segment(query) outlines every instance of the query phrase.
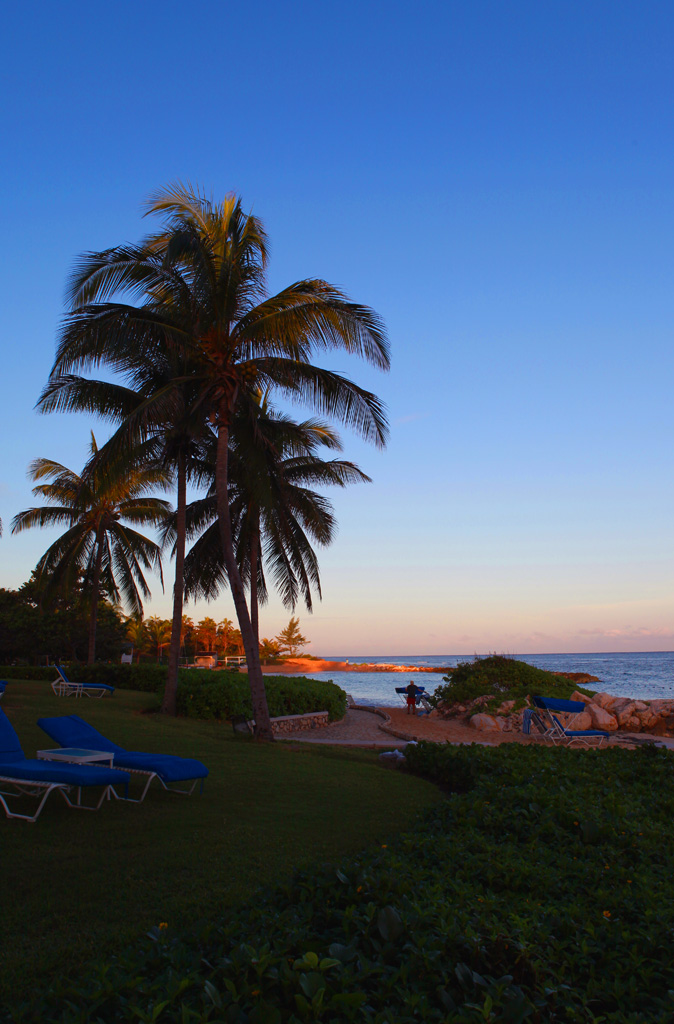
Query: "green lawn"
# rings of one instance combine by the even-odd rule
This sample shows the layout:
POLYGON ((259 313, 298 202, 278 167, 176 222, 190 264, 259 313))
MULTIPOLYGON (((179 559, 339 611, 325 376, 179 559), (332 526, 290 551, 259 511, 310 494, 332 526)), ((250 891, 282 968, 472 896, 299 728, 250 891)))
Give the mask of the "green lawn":
POLYGON ((12 999, 47 981, 50 974, 110 950, 162 921, 177 926, 218 914, 223 907, 249 897, 257 887, 288 879, 294 867, 338 858, 391 835, 439 798, 431 783, 381 768, 374 753, 284 744, 260 745, 234 736, 228 724, 181 719, 173 720, 146 711, 157 702, 153 695, 117 690, 112 700, 54 698, 47 683, 11 681, 1 704, 17 731, 27 757, 55 744, 35 725, 38 717, 76 712, 113 739, 128 748, 198 757, 211 769, 203 795, 188 798, 166 793, 156 784, 142 805, 112 801, 96 813, 71 810, 53 793, 36 824, 7 819, 0 812, 0 929, 3 965, 0 974, 0 998, 12 999))

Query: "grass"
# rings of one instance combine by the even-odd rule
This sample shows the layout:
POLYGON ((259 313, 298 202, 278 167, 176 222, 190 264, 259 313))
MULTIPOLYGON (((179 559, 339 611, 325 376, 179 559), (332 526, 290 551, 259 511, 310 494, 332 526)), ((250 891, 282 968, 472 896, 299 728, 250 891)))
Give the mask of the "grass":
POLYGON ((162 921, 178 928, 220 915, 223 909, 251 896, 257 887, 287 880, 297 867, 350 854, 409 825, 416 812, 438 801, 437 789, 429 783, 380 768, 373 752, 281 744, 262 745, 234 736, 228 724, 172 718, 144 713, 156 702, 152 694, 117 691, 112 699, 75 701, 53 696, 47 683, 19 682, 9 685, 1 705, 17 731, 27 757, 54 744, 35 724, 38 717, 75 712, 127 748, 199 757, 211 769, 203 797, 186 798, 153 789, 142 805, 112 801, 95 814, 72 810, 54 793, 36 824, 0 818, 2 861, 0 876, 0 928, 3 950, 0 999, 20 998, 69 964, 83 963, 94 956, 103 956, 162 921))

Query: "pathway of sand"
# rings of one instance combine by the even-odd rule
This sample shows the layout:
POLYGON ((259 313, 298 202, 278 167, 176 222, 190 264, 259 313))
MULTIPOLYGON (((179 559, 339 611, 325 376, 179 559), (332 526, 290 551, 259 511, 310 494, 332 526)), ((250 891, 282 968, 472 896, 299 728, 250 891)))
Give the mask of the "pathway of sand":
MULTIPOLYGON (((389 721, 364 708, 348 708, 345 718, 324 728, 287 735, 288 740, 310 743, 345 746, 372 747, 387 749, 402 748, 410 740, 427 740, 457 744, 499 745, 503 743, 540 744, 540 739, 517 733, 483 733, 459 722, 444 720, 434 715, 415 716, 407 715, 403 708, 386 707, 381 709, 385 711, 389 721), (385 724, 398 735, 394 736, 380 727, 385 724)), ((641 744, 650 740, 674 750, 674 738, 651 737, 646 734, 640 736, 622 733, 612 738, 612 742, 641 744)))

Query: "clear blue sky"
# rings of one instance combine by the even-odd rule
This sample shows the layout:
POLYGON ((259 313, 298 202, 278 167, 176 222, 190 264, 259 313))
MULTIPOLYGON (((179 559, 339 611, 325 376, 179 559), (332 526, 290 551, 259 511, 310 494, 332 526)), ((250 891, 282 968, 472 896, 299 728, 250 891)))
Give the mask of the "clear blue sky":
MULTIPOLYGON (((32 457, 48 456, 80 469, 90 425, 84 417, 38 417, 32 409, 51 366, 67 274, 77 253, 141 237, 140 201, 157 186, 179 178, 201 184, 217 197, 236 189, 266 224, 272 240, 271 289, 310 275, 332 280, 385 316, 392 341, 393 369, 384 377, 348 360, 336 364, 383 396, 394 424, 389 449, 381 455, 347 436, 347 452, 375 481, 334 497, 341 525, 337 543, 322 556, 324 601, 302 624, 315 653, 470 653, 474 651, 651 650, 674 648, 672 431, 674 7, 669 2, 466 0, 437 3, 182 3, 13 4, 4 11, 0 103, 3 263, 0 285, 3 361, 0 586, 16 586, 26 579, 50 537, 36 530, 11 538, 10 518, 33 502, 24 472, 32 457)), ((271 636, 289 615, 274 601, 262 616, 262 632, 271 636)), ((233 615, 228 597, 189 614, 233 615)), ((158 592, 147 612, 168 613, 169 599, 158 592)))

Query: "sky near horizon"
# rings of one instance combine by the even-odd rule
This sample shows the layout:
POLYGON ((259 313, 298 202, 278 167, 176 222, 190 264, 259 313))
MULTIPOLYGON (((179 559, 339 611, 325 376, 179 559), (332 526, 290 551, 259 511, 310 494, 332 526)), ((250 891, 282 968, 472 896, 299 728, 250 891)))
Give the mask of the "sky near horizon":
MULTIPOLYGON (((668 2, 513 0, 317 4, 129 2, 102 5, 67 2, 12 5, 4 11, 0 69, 4 258, 0 286, 3 344, 0 587, 17 587, 25 580, 52 537, 45 530, 10 535, 12 516, 34 503, 25 473, 30 460, 43 455, 80 470, 92 425, 100 442, 110 429, 83 416, 38 416, 33 408, 52 364, 67 275, 77 254, 140 238, 148 228, 139 208, 149 192, 173 180, 193 181, 218 198, 234 189, 264 222, 271 238, 270 290, 309 276, 323 277, 377 310, 388 324, 393 369, 385 376, 347 357, 330 363, 382 396, 393 425, 389 447, 378 453, 344 431, 345 456, 359 463, 374 481, 332 495, 340 526, 335 544, 321 554, 323 601, 299 618, 315 655, 674 650, 674 523, 672 361, 674 238, 674 7, 668 2)), ((261 614, 261 634, 274 636, 290 616, 275 598, 261 614)), ((185 609, 193 618, 235 616, 226 593, 215 603, 185 609)), ((154 584, 146 614, 170 615, 170 594, 154 584)))

